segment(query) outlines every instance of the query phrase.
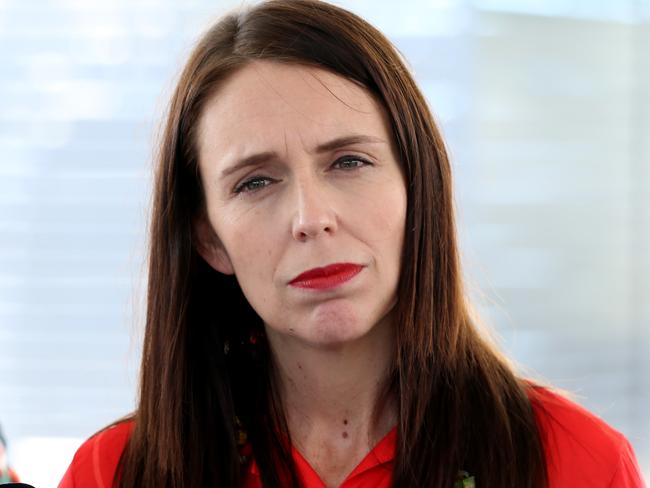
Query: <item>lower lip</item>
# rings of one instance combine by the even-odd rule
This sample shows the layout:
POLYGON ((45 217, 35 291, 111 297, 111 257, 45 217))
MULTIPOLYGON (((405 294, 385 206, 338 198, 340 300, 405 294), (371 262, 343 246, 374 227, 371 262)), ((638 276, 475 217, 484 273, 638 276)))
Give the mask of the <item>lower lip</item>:
POLYGON ((302 281, 292 282, 291 286, 308 289, 322 290, 334 288, 350 280, 360 272, 364 268, 360 267, 351 267, 335 274, 316 278, 307 279, 302 281))

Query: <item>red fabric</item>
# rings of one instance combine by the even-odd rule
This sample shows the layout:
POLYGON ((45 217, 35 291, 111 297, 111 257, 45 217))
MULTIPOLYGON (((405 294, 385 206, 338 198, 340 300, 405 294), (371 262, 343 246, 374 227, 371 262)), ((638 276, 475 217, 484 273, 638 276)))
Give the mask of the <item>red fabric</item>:
POLYGON ((119 459, 134 426, 134 422, 122 422, 103 431, 91 437, 78 449, 68 469, 59 484, 59 488, 111 488, 113 479, 119 459))
POLYGON ((642 478, 638 464, 631 445, 623 435, 609 426, 603 421, 580 406, 559 395, 542 388, 536 388, 529 394, 543 435, 551 488, 558 487, 583 487, 642 488, 646 486, 642 478))
MULTIPOLYGON (((645 488, 632 447, 623 435, 583 408, 561 396, 545 389, 537 388, 531 394, 531 400, 543 435, 549 471, 550 488, 580 487, 599 488, 645 488)), ((119 457, 133 428, 132 422, 126 422, 110 428, 90 438, 80 447, 58 488, 110 488, 119 457)), ((346 478, 340 488, 389 487, 391 477, 396 438, 396 429, 392 429, 346 478)), ((323 488, 324 484, 305 459, 294 448, 293 455, 299 474, 308 488, 323 488)), ((244 488, 257 488, 261 486, 255 462, 250 462, 244 488)))
MULTIPOLYGON (((340 488, 386 488, 390 486, 397 431, 395 427, 389 431, 352 471, 340 486, 340 488)), ((327 488, 316 472, 298 450, 293 449, 292 453, 297 470, 305 486, 309 488, 327 488)), ((250 464, 244 484, 244 488, 262 488, 257 466, 254 460, 250 464)))
POLYGON ((0 484, 6 483, 9 482, 20 482, 20 480, 17 474, 11 467, 7 467, 5 472, 5 470, 0 469, 0 484))

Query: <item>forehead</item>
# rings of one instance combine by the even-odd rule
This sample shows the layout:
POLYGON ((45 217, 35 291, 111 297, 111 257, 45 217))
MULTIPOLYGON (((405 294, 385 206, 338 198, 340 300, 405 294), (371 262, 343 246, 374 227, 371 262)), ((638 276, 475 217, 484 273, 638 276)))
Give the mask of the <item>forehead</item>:
POLYGON ((198 143, 200 152, 216 150, 238 156, 253 150, 277 149, 266 146, 279 142, 290 144, 297 142, 306 147, 334 137, 362 133, 388 139, 388 120, 382 105, 363 87, 340 76, 319 68, 269 61, 255 61, 248 64, 229 77, 205 105, 199 123, 198 143))

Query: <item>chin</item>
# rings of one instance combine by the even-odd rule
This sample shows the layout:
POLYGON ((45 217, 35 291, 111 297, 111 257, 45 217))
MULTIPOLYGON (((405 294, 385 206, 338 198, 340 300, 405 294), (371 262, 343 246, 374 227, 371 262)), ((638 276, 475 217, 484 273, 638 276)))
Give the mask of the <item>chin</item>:
POLYGON ((316 348, 331 350, 340 349, 350 344, 363 337, 363 334, 352 334, 348 332, 344 334, 331 331, 323 331, 319 335, 310 338, 311 345, 316 348))
POLYGON ((341 301, 337 300, 335 301, 323 304, 315 309, 309 318, 308 323, 308 327, 309 335, 317 342, 324 344, 334 344, 346 342, 354 340, 363 335, 370 327, 360 321, 360 314, 354 305, 346 301, 341 301))
POLYGON ((361 339, 367 335, 371 329, 371 325, 353 321, 332 320, 312 325, 309 332, 309 336, 308 340, 313 347, 325 349, 338 349, 351 344, 361 339))

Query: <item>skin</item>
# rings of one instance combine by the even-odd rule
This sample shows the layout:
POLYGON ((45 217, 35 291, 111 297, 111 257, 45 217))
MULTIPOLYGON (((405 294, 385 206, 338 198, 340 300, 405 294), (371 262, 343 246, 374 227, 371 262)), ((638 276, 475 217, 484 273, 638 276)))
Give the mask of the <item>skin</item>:
POLYGON ((206 197, 206 217, 195 222, 201 256, 217 271, 235 275, 248 301, 265 323, 266 333, 279 371, 281 390, 294 446, 313 467, 327 486, 338 486, 377 442, 396 424, 395 406, 391 400, 378 418, 372 416, 393 355, 394 312, 406 213, 406 190, 385 111, 367 90, 348 80, 319 68, 256 60, 233 74, 203 108, 198 134, 199 169, 206 197), (288 283, 301 272, 339 262, 360 264, 364 268, 353 279, 330 291, 304 290, 288 283), (365 135, 368 140, 317 151, 319 145, 349 135, 365 135), (243 168, 233 169, 244 157, 271 151, 275 155, 243 168))

